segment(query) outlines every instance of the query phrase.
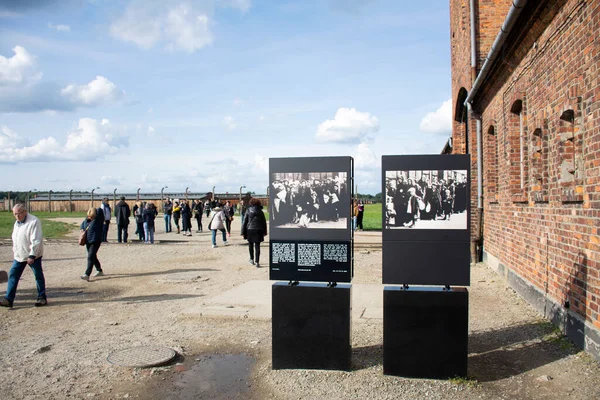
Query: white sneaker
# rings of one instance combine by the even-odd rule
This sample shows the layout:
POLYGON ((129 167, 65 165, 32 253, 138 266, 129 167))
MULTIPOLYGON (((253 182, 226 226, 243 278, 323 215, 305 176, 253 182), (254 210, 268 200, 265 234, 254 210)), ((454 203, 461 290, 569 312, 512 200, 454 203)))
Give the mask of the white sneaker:
POLYGON ((254 260, 250 259, 249 262, 251 265, 255 265, 255 264, 254 260))
POLYGON ((214 245, 213 243, 212 248, 217 248, 218 247, 215 243, 214 245))
POLYGON ((84 274, 80 276, 80 278, 86 281, 89 281, 89 276, 86 274, 84 274))
POLYGON ((94 277, 103 276, 104 274, 102 270, 100 271, 96 271, 93 275, 94 277))
POLYGON ((227 246, 229 244, 228 241, 224 241, 224 245, 227 246))

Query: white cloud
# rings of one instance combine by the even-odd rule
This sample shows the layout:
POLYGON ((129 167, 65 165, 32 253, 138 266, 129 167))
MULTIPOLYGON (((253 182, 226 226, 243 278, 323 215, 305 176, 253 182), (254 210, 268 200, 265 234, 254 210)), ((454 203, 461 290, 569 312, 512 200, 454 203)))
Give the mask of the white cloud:
POLYGON ((197 14, 187 5, 181 4, 175 8, 168 11, 165 22, 164 31, 166 36, 170 42, 167 47, 170 49, 182 50, 191 53, 213 43, 213 37, 209 25, 209 18, 205 15, 197 14))
POLYGON ((318 126, 316 137, 318 141, 324 142, 353 143, 359 142, 369 138, 379 131, 379 121, 377 117, 373 116, 366 112, 360 112, 353 108, 339 108, 333 120, 327 120, 318 126))
POLYGON ((149 49, 160 43, 170 50, 179 50, 192 53, 213 43, 213 35, 211 31, 211 21, 214 10, 213 0, 209 1, 181 1, 175 4, 156 0, 148 0, 144 1, 134 0, 129 5, 122 16, 113 22, 110 28, 112 36, 120 40, 133 43, 144 49, 149 49))
POLYGON ((452 99, 447 99, 435 112, 429 112, 421 121, 420 126, 420 130, 425 133, 438 134, 444 134, 449 135, 452 131, 452 99))
POLYGON ((255 155, 254 160, 254 166, 267 173, 269 172, 269 160, 266 156, 255 155))
POLYGON ((251 0, 218 0, 218 4, 225 7, 228 7, 236 9, 244 13, 248 11, 250 9, 251 5, 251 0))
POLYGON ((61 94, 66 97, 72 102, 79 105, 94 106, 117 101, 123 97, 124 92, 118 88, 115 84, 106 78, 98 75, 94 80, 85 85, 69 85, 61 90, 61 94))
POLYGON ((47 24, 48 28, 53 29, 59 32, 70 32, 70 26, 61 24, 57 25, 51 24, 53 23, 49 23, 47 24))
POLYGON ((226 116, 223 121, 223 124, 226 126, 227 130, 232 131, 236 129, 237 128, 237 124, 232 116, 226 116))
POLYGON ((149 126, 147 131, 148 135, 149 136, 150 136, 154 135, 155 131, 155 128, 151 126, 149 126))
POLYGON ((14 55, 9 58, 0 55, 0 85, 7 84, 20 84, 37 81, 41 78, 42 74, 36 71, 35 61, 35 57, 28 52, 24 47, 16 45, 13 49, 14 55))
POLYGON ((361 143, 355 148, 354 155, 354 161, 355 169, 362 169, 366 170, 375 169, 379 168, 379 159, 366 143, 361 143))
POLYGON ((128 138, 118 136, 112 133, 112 128, 110 123, 106 118, 99 122, 95 119, 83 118, 79 120, 78 127, 72 132, 68 134, 65 144, 61 145, 53 136, 42 139, 30 146, 15 133, 3 126, 0 136, 0 163, 36 162, 43 161, 88 161, 100 159, 109 154, 116 154, 128 146, 128 138))
POLYGON ((121 178, 109 176, 102 176, 100 179, 102 183, 102 186, 109 185, 117 185, 117 186, 121 184, 121 178))
POLYGON ((155 9, 151 6, 147 7, 141 2, 132 2, 126 9, 124 14, 111 25, 110 30, 112 36, 126 42, 132 42, 144 49, 148 49, 154 46, 162 37, 162 31, 163 19, 155 9))

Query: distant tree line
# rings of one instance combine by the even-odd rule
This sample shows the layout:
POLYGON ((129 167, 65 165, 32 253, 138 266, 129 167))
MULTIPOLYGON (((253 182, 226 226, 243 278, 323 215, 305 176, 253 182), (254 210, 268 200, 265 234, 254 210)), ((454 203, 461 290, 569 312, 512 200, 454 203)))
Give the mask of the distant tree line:
POLYGON ((382 201, 382 194, 381 192, 374 195, 368 194, 361 194, 359 193, 355 195, 356 198, 364 201, 368 203, 381 203, 382 201))

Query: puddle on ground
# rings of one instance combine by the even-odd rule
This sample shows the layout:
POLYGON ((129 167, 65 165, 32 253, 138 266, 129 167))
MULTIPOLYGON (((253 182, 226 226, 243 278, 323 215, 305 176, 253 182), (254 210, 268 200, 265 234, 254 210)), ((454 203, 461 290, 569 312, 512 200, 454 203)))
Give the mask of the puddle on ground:
POLYGON ((229 354, 225 355, 210 355, 195 357, 195 361, 185 370, 175 375, 172 381, 172 389, 166 393, 164 399, 174 400, 215 399, 232 399, 247 398, 250 391, 249 375, 255 360, 246 354, 229 354))

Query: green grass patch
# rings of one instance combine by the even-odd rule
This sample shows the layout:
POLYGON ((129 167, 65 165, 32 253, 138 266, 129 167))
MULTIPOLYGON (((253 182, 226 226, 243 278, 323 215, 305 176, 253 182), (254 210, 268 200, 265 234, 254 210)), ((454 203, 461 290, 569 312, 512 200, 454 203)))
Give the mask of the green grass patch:
POLYGON ((375 204, 366 204, 363 215, 363 226, 365 231, 376 231, 382 229, 382 206, 380 202, 375 204))
MULTIPOLYGON (((86 214, 82 212, 76 212, 72 213, 66 212, 55 212, 53 213, 45 212, 32 213, 42 221, 42 227, 44 238, 60 238, 71 232, 73 229, 73 225, 67 223, 52 221, 49 219, 64 217, 77 217, 82 221, 86 214)), ((11 211, 0 212, 0 238, 11 238, 15 219, 11 211)))
POLYGON ((468 377, 455 377, 450 379, 449 378, 449 382, 453 384, 471 388, 476 388, 480 385, 476 378, 468 377))

